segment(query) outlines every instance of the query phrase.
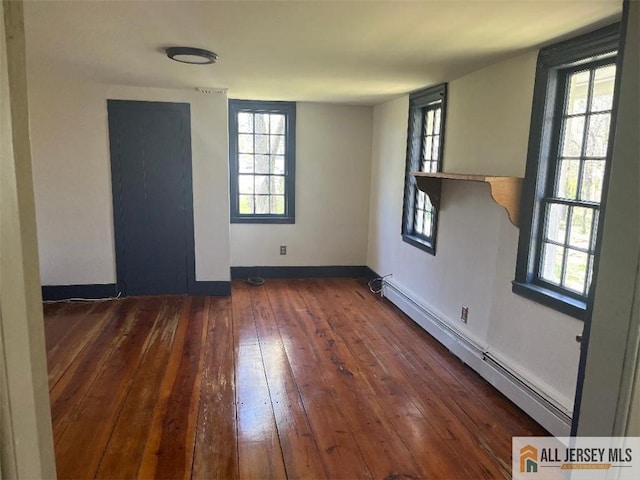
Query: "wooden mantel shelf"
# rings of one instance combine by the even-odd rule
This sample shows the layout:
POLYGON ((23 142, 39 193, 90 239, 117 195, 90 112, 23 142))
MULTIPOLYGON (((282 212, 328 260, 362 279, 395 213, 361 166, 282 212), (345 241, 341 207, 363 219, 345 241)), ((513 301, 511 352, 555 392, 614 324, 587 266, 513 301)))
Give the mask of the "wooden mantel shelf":
POLYGON ((520 201, 523 178, 517 177, 480 175, 469 174, 412 172, 411 174, 415 177, 418 188, 428 195, 434 207, 439 208, 440 204, 442 180, 469 181, 486 183, 490 185, 491 196, 495 203, 503 207, 506 211, 511 222, 514 226, 519 227, 519 221, 520 201))

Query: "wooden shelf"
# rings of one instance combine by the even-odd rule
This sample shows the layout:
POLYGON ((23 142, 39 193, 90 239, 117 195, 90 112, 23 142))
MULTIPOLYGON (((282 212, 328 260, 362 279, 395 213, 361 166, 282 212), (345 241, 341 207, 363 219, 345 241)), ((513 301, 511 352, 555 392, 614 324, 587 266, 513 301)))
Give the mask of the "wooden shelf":
POLYGON ((464 181, 469 181, 486 183, 490 185, 491 196, 495 203, 503 207, 506 211, 511 222, 514 226, 519 227, 519 219, 520 201, 523 178, 517 177, 480 175, 449 173, 435 173, 413 172, 410 174, 415 177, 418 188, 428 195, 434 207, 439 208, 441 196, 441 186, 443 180, 464 181))

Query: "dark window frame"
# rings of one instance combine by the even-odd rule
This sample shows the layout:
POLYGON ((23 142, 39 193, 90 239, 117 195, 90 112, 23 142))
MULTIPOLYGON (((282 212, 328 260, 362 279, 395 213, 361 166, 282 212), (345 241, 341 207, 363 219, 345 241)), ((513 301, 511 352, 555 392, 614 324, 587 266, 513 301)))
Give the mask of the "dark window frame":
POLYGON ((296 136, 296 102, 244 100, 229 99, 228 107, 229 123, 230 207, 230 223, 272 224, 295 224, 295 170, 296 136), (238 156, 238 125, 237 121, 239 112, 264 113, 275 113, 284 114, 286 119, 285 132, 285 213, 281 215, 275 214, 239 214, 239 205, 238 178, 239 173, 238 156))
MULTIPOLYGON (((578 319, 584 319, 589 300, 592 296, 594 281, 590 286, 586 295, 582 296, 537 278, 544 226, 543 199, 550 197, 549 192, 553 185, 557 163, 555 158, 560 142, 560 119, 563 109, 565 87, 563 82, 572 71, 578 70, 586 65, 610 63, 612 59, 619 66, 616 54, 619 48, 619 36, 620 24, 616 23, 590 33, 541 49, 538 55, 525 177, 522 194, 520 230, 515 278, 512 284, 512 292, 578 319)), ((601 200, 599 204, 599 215, 595 225, 602 225, 604 204, 606 196, 614 139, 617 99, 617 89, 614 93, 601 200)), ((594 266, 597 262, 600 227, 591 232, 596 236, 594 266)))
POLYGON ((444 146, 446 135, 446 122, 447 84, 445 83, 414 92, 409 96, 408 125, 405 170, 403 211, 401 232, 403 241, 420 249, 432 255, 436 255, 436 247, 439 211, 433 206, 431 238, 418 234, 414 230, 417 190, 416 181, 410 172, 419 171, 422 160, 423 144, 425 138, 424 131, 424 120, 426 112, 440 101, 440 126, 437 165, 437 171, 442 172, 444 146))

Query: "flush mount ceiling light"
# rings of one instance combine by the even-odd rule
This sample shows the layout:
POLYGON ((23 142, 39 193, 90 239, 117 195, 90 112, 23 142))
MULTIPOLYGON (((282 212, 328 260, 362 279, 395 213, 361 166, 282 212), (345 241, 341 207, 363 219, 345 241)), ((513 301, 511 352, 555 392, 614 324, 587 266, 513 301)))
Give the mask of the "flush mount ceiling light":
POLYGON ((166 55, 171 59, 178 62, 190 64, 198 64, 202 65, 215 63, 218 59, 218 55, 215 53, 208 50, 190 47, 170 47, 165 49, 166 55))

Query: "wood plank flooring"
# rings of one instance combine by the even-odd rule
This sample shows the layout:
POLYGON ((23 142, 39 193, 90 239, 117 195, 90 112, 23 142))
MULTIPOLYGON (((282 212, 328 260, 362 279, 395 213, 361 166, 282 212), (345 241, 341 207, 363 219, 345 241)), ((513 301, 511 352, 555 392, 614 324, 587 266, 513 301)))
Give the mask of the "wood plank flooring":
POLYGON ((45 304, 45 325, 55 448, 59 478, 196 478, 249 479, 282 478, 476 479, 510 478, 511 436, 548 433, 388 302, 372 295, 362 281, 351 279, 320 279, 316 280, 268 280, 261 288, 234 281, 232 298, 175 296, 130 298, 96 303, 45 304))

